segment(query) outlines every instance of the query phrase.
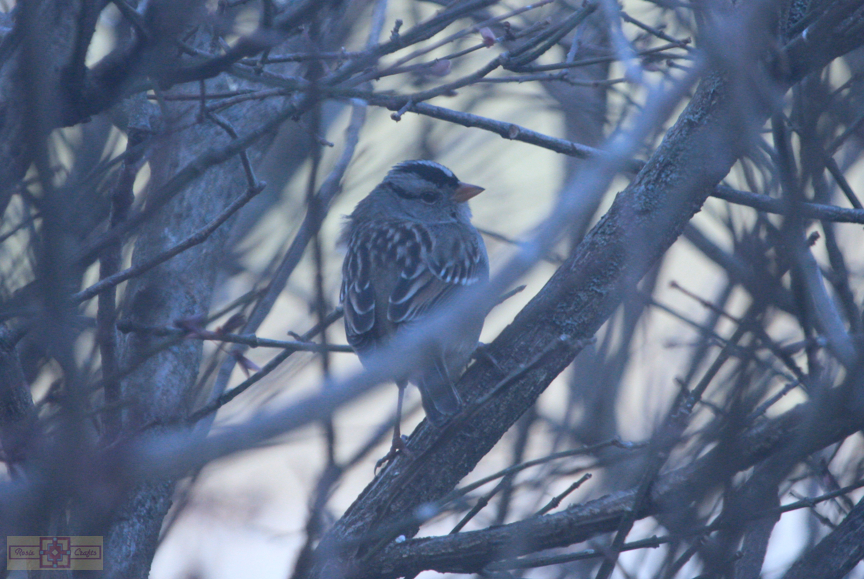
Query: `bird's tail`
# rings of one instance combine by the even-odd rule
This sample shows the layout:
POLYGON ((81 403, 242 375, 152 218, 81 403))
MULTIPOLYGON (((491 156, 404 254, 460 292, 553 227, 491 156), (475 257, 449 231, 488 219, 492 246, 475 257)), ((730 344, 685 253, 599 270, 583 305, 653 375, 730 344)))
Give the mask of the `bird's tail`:
POLYGON ((463 405, 461 398, 455 389, 451 378, 443 361, 438 361, 425 372, 417 384, 420 390, 424 409, 429 420, 437 426, 442 426, 451 417, 459 413, 463 405))

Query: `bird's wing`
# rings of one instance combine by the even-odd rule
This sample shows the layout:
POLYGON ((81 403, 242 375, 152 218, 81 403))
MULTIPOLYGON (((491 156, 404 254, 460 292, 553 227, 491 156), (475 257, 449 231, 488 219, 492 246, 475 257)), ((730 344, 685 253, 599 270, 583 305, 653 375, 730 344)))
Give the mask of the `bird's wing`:
POLYGON ((376 300, 382 290, 390 292, 386 310, 386 318, 391 324, 398 325, 414 320, 458 288, 471 285, 488 277, 488 266, 482 242, 473 231, 465 231, 455 224, 429 227, 413 222, 395 221, 384 226, 362 227, 354 231, 349 241, 348 253, 343 265, 343 281, 340 299, 343 304, 348 341, 357 349, 364 349, 373 344, 377 337, 375 326, 376 300), (378 272, 373 280, 372 270, 378 272), (376 289, 375 284, 384 286, 376 289))
POLYGON ((400 270, 394 287, 390 295, 387 315, 390 321, 397 324, 410 322, 439 303, 459 287, 469 286, 488 277, 488 269, 484 250, 476 234, 458 225, 440 225, 428 227, 417 224, 409 224, 412 236, 403 236, 410 241, 404 252, 412 257, 400 270), (413 259, 414 255, 419 255, 419 260, 413 259))
POLYGON ((372 231, 367 228, 355 231, 348 241, 348 252, 343 263, 343 280, 340 295, 340 301, 343 306, 346 334, 349 343, 357 350, 362 350, 375 343, 372 333, 375 323, 375 290, 371 279, 372 257, 367 240, 372 231))

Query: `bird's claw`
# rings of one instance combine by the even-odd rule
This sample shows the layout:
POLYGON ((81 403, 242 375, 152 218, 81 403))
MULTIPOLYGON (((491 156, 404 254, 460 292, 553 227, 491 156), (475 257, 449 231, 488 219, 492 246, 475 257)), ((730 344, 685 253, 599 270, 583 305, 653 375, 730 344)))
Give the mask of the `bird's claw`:
POLYGON ((398 438, 394 438, 389 451, 386 455, 376 462, 374 471, 376 475, 382 467, 389 464, 399 456, 403 455, 410 458, 414 455, 411 452, 407 447, 407 436, 403 435, 398 438))

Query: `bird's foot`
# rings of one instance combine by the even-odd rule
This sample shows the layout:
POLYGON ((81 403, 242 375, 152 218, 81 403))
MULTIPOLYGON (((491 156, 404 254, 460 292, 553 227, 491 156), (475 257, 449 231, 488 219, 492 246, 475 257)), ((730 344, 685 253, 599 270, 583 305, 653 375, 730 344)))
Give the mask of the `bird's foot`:
POLYGON ((386 455, 376 462, 374 471, 376 475, 381 468, 389 464, 399 456, 403 455, 411 459, 413 455, 406 445, 407 437, 403 435, 396 438, 394 438, 389 451, 386 455))

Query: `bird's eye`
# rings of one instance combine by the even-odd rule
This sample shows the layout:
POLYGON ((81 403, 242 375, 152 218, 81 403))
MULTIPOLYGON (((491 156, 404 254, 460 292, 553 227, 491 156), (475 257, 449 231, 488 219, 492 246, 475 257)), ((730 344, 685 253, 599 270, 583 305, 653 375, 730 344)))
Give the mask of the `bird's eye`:
POLYGON ((421 193, 420 198, 425 203, 431 204, 437 201, 438 197, 437 192, 431 191, 428 191, 421 193))

